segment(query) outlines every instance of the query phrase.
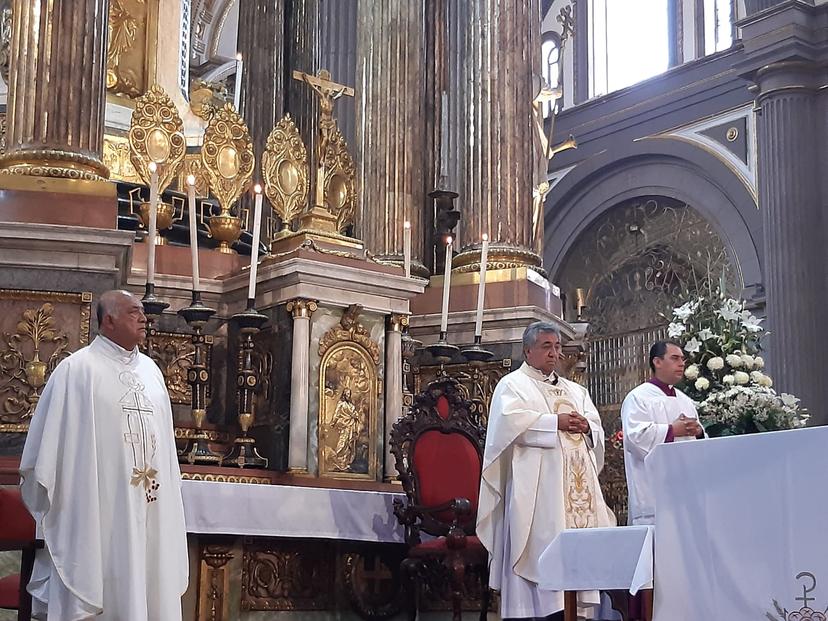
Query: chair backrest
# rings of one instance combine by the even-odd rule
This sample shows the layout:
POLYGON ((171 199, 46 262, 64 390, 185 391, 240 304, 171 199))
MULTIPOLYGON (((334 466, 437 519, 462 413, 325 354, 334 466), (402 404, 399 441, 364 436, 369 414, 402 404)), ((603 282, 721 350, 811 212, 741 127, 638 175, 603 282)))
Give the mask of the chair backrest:
POLYGON ((23 502, 19 488, 15 487, 0 487, 0 522, 3 526, 0 530, 0 541, 11 542, 20 542, 33 541, 36 536, 35 522, 23 502))
MULTIPOLYGON (((473 404, 464 397, 458 383, 450 378, 441 378, 427 386, 416 398, 407 415, 396 422, 390 434, 391 450, 396 460, 396 466, 410 505, 426 507, 437 506, 457 498, 465 498, 471 503, 471 514, 460 524, 468 534, 473 534, 476 519, 483 452, 485 444, 485 430, 474 411, 473 404)), ((419 516, 418 529, 434 535, 446 535, 455 516, 448 510, 419 516)))

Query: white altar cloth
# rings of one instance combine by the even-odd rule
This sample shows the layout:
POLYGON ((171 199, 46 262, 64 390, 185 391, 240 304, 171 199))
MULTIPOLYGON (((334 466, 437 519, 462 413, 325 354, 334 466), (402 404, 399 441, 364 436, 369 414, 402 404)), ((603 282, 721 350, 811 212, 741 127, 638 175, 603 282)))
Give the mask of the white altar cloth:
POLYGON ((644 588, 652 588, 653 574, 653 526, 630 526, 628 527, 570 529, 561 531, 541 555, 539 562, 542 574, 540 585, 543 589, 559 591, 615 590, 628 590, 632 595, 644 588))
POLYGON ((785 620, 782 610, 801 612, 796 618, 811 619, 810 610, 824 611, 828 605, 828 536, 825 529, 828 512, 828 486, 823 482, 828 470, 828 427, 796 430, 683 443, 660 444, 646 461, 654 486, 656 508, 654 621, 726 621, 785 620))
POLYGON ((199 534, 230 534, 251 536, 336 539, 358 541, 404 543, 404 532, 393 513, 393 498, 406 498, 402 493, 379 492, 277 485, 247 484, 182 480, 182 491, 187 532, 199 534))

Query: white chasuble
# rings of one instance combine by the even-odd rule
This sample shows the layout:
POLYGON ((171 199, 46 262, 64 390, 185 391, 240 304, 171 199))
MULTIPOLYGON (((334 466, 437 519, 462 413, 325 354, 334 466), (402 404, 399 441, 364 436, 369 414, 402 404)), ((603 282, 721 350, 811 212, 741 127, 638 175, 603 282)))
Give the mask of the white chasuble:
MULTIPOLYGON (((674 389, 675 395, 670 397, 658 386, 650 382, 645 382, 634 389, 625 397, 621 410, 624 439, 624 459, 628 491, 629 525, 654 524, 655 509, 652 490, 645 460, 653 449, 666 441, 670 425, 683 414, 687 417, 698 419, 698 414, 693 401, 678 389, 674 389)), ((691 437, 676 437, 675 442, 686 441, 696 439, 691 437)))
POLYGON ((37 522, 39 534, 45 541, 45 549, 38 552, 30 585, 35 618, 65 621, 93 618, 109 621, 181 620, 181 596, 189 583, 186 538, 178 462, 175 449, 171 405, 162 374, 151 359, 135 350, 127 351, 100 335, 91 345, 69 356, 55 368, 33 415, 21 462, 21 494, 37 522))
MULTIPOLYGON (((598 482, 598 474, 603 466, 604 433, 598 413, 584 387, 554 375, 548 378, 525 363, 520 369, 504 377, 495 389, 489 415, 477 525, 477 533, 490 555, 490 586, 501 592, 501 617, 543 617, 563 609, 563 593, 538 589, 540 577, 538 563, 541 554, 562 529, 615 526, 615 518, 604 501, 598 482), (588 418, 591 434, 572 434, 558 431, 558 415, 576 412, 588 418)), ((591 608, 599 605, 598 593, 579 593, 580 613, 589 615, 591 608)))

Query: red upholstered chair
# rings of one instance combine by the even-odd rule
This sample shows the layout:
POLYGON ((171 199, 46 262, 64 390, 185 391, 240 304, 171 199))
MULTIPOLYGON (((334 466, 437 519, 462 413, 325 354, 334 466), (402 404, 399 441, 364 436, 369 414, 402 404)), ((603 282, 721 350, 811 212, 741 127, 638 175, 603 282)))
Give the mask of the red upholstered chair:
POLYGON ((33 567, 35 551, 44 545, 42 540, 37 540, 35 534, 35 523, 23 502, 18 488, 0 488, 0 547, 0 551, 22 550, 21 570, 19 574, 10 575, 0 579, 0 608, 18 610, 18 621, 31 619, 31 598, 26 589, 33 567))
POLYGON ((394 513, 404 527, 408 552, 400 567, 407 589, 410 620, 416 619, 420 582, 439 562, 450 577, 453 620, 460 620, 465 578, 471 568, 479 573, 482 593, 481 620, 485 620, 489 602, 488 575, 488 554, 475 534, 475 528, 485 435, 485 430, 474 413, 471 403, 463 398, 458 383, 447 377, 432 383, 416 397, 414 404, 407 415, 396 422, 391 431, 390 442, 407 501, 394 500, 394 513), (432 539, 422 542, 421 533, 432 535, 432 539))

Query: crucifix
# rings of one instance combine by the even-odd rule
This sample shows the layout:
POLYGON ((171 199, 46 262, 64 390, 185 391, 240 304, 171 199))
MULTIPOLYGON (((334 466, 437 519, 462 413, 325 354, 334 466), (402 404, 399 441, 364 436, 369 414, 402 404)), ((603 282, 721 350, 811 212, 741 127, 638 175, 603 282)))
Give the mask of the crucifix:
POLYGON ((332 113, 335 100, 343 96, 354 96, 354 89, 331 80, 331 74, 325 69, 321 69, 316 76, 294 70, 292 74, 293 78, 310 86, 319 97, 320 105, 319 132, 319 141, 316 154, 317 159, 316 170, 314 207, 324 207, 324 182, 325 178, 324 159, 328 145, 336 127, 336 123, 332 113))

